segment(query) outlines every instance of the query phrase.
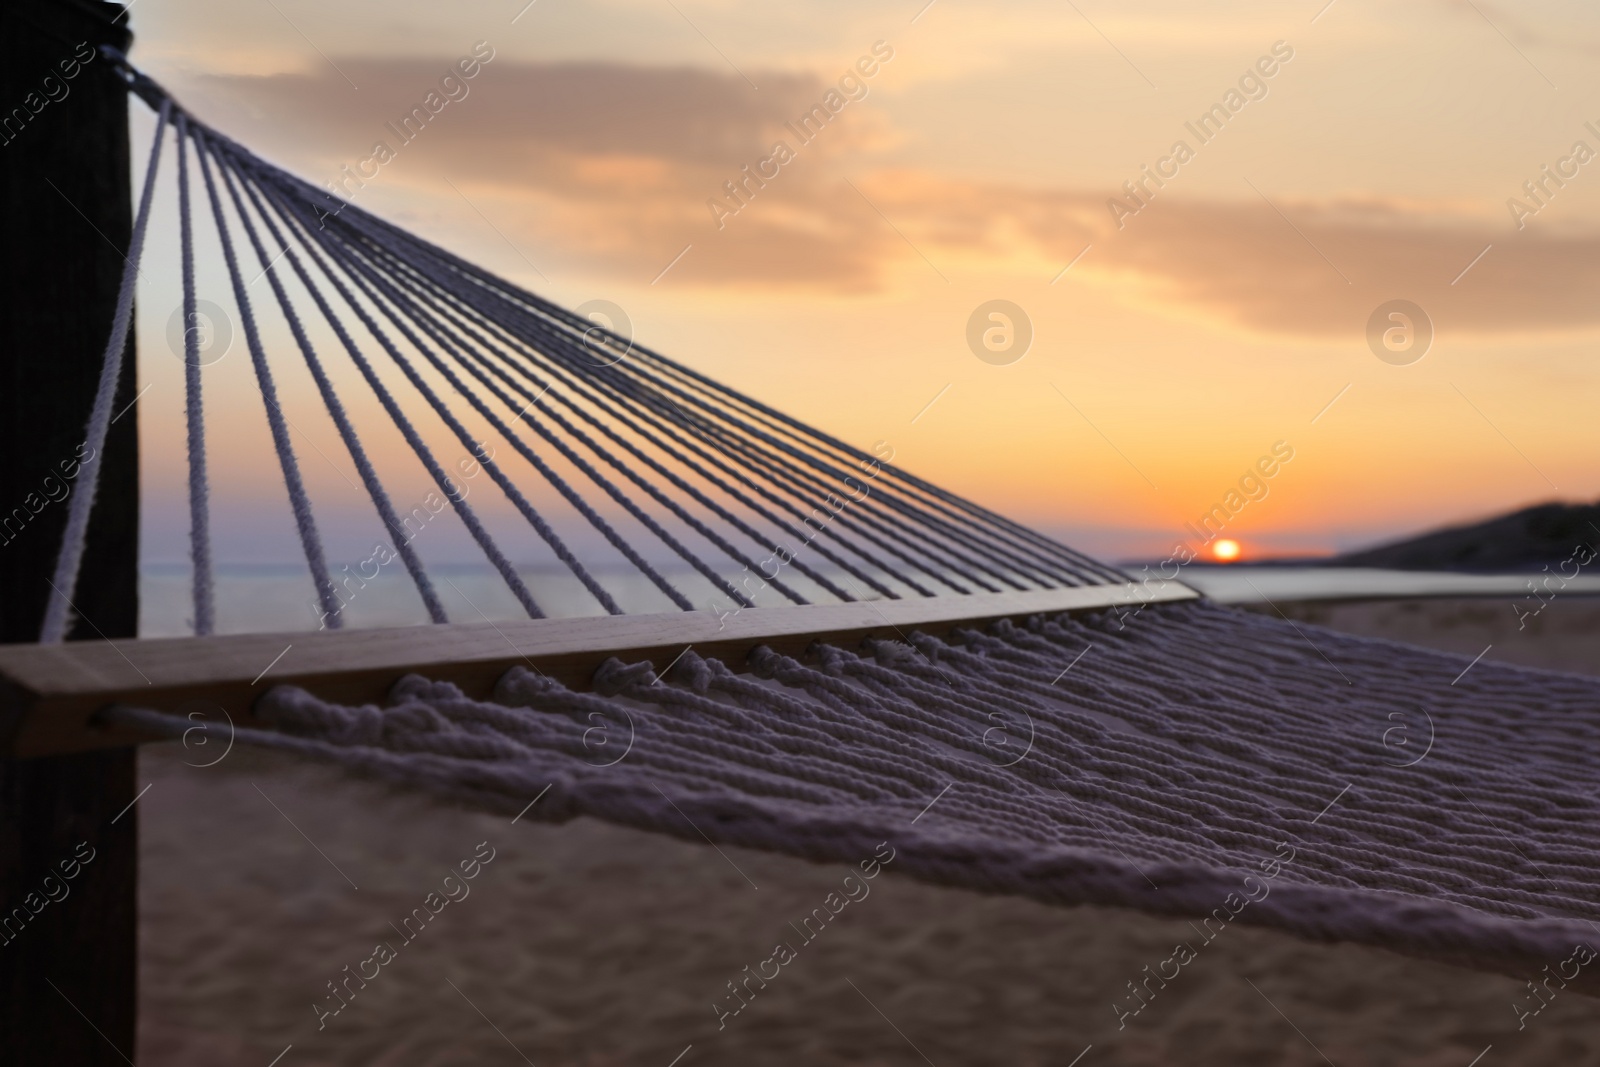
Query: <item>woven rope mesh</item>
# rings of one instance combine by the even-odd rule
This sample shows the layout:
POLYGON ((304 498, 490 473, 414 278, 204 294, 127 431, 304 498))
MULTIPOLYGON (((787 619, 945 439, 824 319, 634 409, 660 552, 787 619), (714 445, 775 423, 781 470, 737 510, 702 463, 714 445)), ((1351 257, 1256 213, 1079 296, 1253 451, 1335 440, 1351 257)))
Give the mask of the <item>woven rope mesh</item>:
MULTIPOLYGON (((1091 902, 1282 928, 1309 938, 1355 940, 1427 954, 1529 955, 1557 959, 1596 934, 1597 803, 1600 682, 1482 662, 1452 687, 1467 659, 1273 620, 1203 603, 1150 608, 1129 622, 1114 612, 871 644, 860 653, 819 645, 804 663, 761 649, 739 670, 686 652, 663 680, 646 664, 609 663, 596 677, 597 693, 575 692, 519 666, 502 678, 492 703, 468 700, 452 686, 410 677, 396 687, 390 707, 337 707, 291 687, 274 690, 258 710, 284 732, 248 737, 471 805, 514 815, 538 796, 525 817, 559 821, 586 814, 667 834, 848 862, 887 839, 900 851, 896 867, 935 882, 1068 904, 1091 902)), ((140 712, 129 716, 175 733, 188 723, 140 712)))

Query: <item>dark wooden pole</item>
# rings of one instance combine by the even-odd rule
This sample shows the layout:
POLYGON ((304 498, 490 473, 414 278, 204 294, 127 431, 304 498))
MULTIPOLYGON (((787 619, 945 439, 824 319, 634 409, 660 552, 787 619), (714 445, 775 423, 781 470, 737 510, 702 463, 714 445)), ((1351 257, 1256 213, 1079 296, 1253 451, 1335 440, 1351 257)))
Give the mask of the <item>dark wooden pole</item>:
MULTIPOLYGON (((122 7, 88 0, 11 0, 0 9, 0 369, 0 641, 36 641, 67 511, 63 494, 76 492, 75 469, 107 339, 131 230, 127 90, 95 47, 106 42, 126 51, 129 39, 122 7)), ((30 760, 0 760, 0 1064, 123 1065, 135 1056, 137 952, 137 811, 122 811, 137 795, 135 751, 127 748, 30 760)), ((134 636, 137 628, 138 447, 136 407, 117 419, 107 440, 81 577, 73 597, 79 612, 71 638, 134 636)), ((131 335, 115 410, 134 402, 136 376, 131 335)), ((0 722, 0 743, 8 744, 12 723, 0 722)))

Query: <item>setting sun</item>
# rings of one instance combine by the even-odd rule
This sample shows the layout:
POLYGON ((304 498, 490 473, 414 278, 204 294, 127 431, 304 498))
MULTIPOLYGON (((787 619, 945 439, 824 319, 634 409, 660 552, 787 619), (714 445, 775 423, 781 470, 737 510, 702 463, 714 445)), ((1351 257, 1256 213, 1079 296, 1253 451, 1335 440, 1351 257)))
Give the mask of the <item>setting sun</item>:
POLYGON ((1238 559, 1241 553, 1241 546, 1236 540, 1228 539, 1222 539, 1215 542, 1212 550, 1214 558, 1221 562, 1232 562, 1238 559))

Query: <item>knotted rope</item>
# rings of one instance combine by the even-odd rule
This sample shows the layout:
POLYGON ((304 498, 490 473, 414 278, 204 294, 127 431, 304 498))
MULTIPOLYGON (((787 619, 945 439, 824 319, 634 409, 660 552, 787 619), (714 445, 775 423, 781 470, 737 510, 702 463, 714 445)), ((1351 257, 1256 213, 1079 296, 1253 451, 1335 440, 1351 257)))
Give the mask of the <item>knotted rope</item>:
MULTIPOLYGON (((1266 926, 1314 939, 1358 941, 1438 957, 1559 961, 1579 942, 1600 942, 1600 767, 1600 680, 1480 662, 1453 686, 1467 658, 1302 627, 1209 604, 1151 607, 1129 626, 1117 614, 1048 618, 850 650, 819 645, 805 663, 763 648, 739 666, 685 652, 664 679, 647 663, 609 662, 582 693, 519 666, 506 673, 488 701, 413 675, 396 685, 387 706, 339 707, 293 687, 274 688, 255 709, 278 731, 241 731, 239 737, 486 810, 527 816, 557 823, 582 814, 683 837, 849 863, 885 839, 895 843, 898 868, 938 883, 1065 904, 1107 904, 1266 926)), ((180 737, 190 720, 122 708, 119 720, 180 737)))

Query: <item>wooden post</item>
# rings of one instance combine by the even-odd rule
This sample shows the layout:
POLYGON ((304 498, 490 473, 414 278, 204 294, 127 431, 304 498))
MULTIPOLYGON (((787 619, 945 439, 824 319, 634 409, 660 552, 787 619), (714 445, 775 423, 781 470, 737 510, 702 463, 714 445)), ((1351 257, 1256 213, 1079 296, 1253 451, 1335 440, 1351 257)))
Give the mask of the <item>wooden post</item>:
MULTIPOLYGON (((104 42, 125 50, 130 40, 122 7, 88 0, 12 0, 0 9, 0 262, 0 640, 36 641, 67 511, 61 494, 78 488, 63 476, 78 457, 107 339, 131 228, 127 91, 109 64, 92 50, 104 42)), ((137 813, 124 810, 136 796, 134 749, 123 748, 28 760, 0 760, 0 1064, 127 1064, 135 1056, 137 813)), ((81 577, 73 598, 80 616, 71 638, 133 636, 137 628, 138 463, 136 407, 111 426, 81 577)), ((134 402, 136 376, 131 335, 115 410, 134 402)), ((0 737, 16 724, 0 720, 0 737)))

